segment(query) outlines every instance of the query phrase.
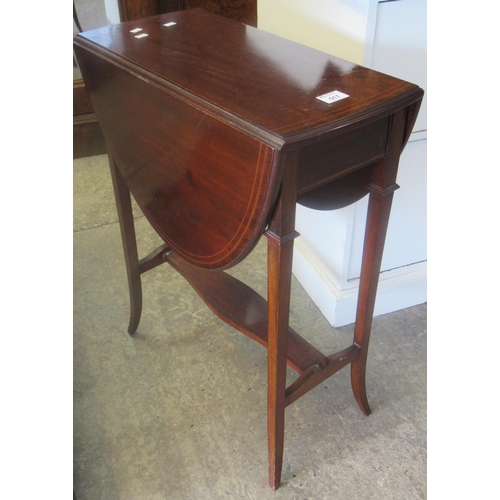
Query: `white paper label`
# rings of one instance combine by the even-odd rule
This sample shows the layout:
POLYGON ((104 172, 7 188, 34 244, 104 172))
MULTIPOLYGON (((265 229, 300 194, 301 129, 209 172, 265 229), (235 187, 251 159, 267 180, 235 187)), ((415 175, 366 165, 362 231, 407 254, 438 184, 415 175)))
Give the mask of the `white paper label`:
POLYGON ((136 28, 132 30, 129 31, 132 33, 136 33, 142 31, 142 28, 136 28))
POLYGON ((145 33, 141 33, 143 34, 135 35, 135 38, 141 38, 146 37, 149 35, 145 33))
POLYGON ((165 24, 164 25, 164 26, 169 27, 177 24, 174 22, 170 22, 165 24))
POLYGON ((348 97, 350 96, 346 94, 336 90, 320 96, 315 97, 318 99, 329 104, 343 99, 348 97))

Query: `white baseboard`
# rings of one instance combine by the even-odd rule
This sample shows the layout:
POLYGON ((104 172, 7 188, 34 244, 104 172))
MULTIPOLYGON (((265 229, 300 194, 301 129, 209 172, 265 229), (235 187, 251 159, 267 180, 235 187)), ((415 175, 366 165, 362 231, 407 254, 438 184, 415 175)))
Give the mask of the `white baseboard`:
MULTIPOLYGON (((294 252, 293 273, 299 282, 332 326, 338 327, 353 323, 355 318, 359 279, 351 280, 343 284, 339 277, 324 269, 319 261, 301 245, 296 242, 294 252)), ((392 312, 426 302, 427 298, 427 269, 426 262, 421 262, 381 273, 380 276, 374 315, 375 316, 392 312)))

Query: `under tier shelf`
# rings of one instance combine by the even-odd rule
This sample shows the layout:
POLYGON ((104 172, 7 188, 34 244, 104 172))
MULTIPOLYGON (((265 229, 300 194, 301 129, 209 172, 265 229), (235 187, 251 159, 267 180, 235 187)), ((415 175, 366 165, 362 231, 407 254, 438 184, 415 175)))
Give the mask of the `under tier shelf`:
MULTIPOLYGON (((191 285, 213 312, 224 321, 267 348, 268 324, 267 302, 264 298, 243 282, 222 271, 207 271, 190 265, 174 252, 174 251, 163 254, 163 259, 179 272, 191 285)), ((300 375, 314 365, 322 366, 328 358, 305 340, 291 328, 289 328, 287 357, 288 364, 300 375)))

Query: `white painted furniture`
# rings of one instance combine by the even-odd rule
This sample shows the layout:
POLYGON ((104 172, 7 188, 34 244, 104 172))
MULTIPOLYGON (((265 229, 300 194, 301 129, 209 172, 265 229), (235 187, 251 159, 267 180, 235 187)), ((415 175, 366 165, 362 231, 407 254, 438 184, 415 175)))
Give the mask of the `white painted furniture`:
MULTIPOLYGON (((258 0, 258 26, 262 29, 332 54, 412 82, 426 89, 426 0, 399 0, 391 1, 361 0, 258 0)), ((298 206, 296 228, 302 234, 295 244, 293 272, 299 281, 328 320, 334 326, 341 326, 354 322, 367 202, 366 198, 351 206, 333 212, 319 212, 298 206)), ((426 156, 427 150, 426 127, 426 99, 425 97, 417 122, 409 142, 401 158, 398 181, 401 187, 395 194, 382 265, 375 314, 379 315, 426 302, 427 253, 426 248, 426 156)))

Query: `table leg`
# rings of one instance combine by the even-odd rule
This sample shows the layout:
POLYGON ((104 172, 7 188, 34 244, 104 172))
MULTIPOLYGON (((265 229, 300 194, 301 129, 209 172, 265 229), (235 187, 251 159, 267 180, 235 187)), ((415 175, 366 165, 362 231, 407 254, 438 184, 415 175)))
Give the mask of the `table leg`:
POLYGON ((360 347, 360 356, 351 363, 351 380, 354 396, 362 412, 368 416, 371 412, 366 393, 366 385, 365 378, 368 347, 376 296, 382 257, 394 189, 389 192, 380 192, 374 189, 370 192, 361 275, 354 335, 354 343, 360 347))
POLYGON ((269 289, 268 356, 268 440, 269 462, 269 484, 274 489, 278 489, 280 482, 283 456, 284 436, 285 402, 287 354, 287 341, 291 277, 291 265, 293 254, 293 240, 287 242, 283 245, 269 237, 268 244, 268 283, 269 289))
POLYGON ((285 169, 279 199, 273 216, 266 233, 268 240, 268 443, 269 465, 269 483, 272 489, 276 490, 280 484, 283 458, 285 411, 287 349, 293 252, 293 242, 298 233, 294 230, 295 220, 296 188, 296 155, 290 152, 285 160, 285 169))
POLYGON ((365 415, 369 415, 371 411, 366 394, 366 367, 369 341, 380 271, 383 252, 394 191, 400 186, 395 183, 400 155, 403 147, 406 118, 406 109, 394 114, 391 118, 391 125, 386 157, 374 166, 372 174, 372 181, 369 187, 370 191, 361 272, 354 336, 354 343, 360 347, 360 356, 351 363, 351 385, 356 400, 360 408, 365 415))
POLYGON ((129 334, 134 334, 139 324, 142 310, 142 291, 139 262, 132 208, 130 191, 111 154, 108 154, 118 216, 120 227, 125 260, 129 288, 130 304, 130 317, 128 329, 129 334))

